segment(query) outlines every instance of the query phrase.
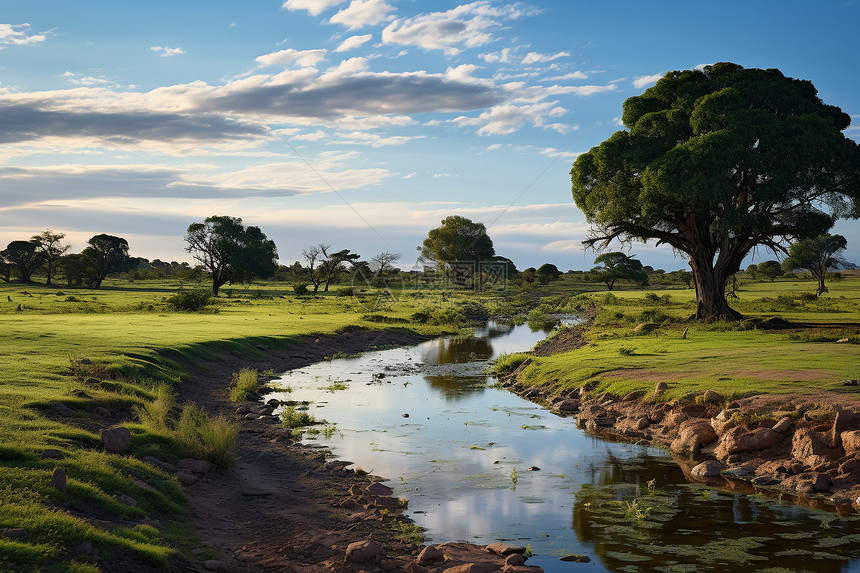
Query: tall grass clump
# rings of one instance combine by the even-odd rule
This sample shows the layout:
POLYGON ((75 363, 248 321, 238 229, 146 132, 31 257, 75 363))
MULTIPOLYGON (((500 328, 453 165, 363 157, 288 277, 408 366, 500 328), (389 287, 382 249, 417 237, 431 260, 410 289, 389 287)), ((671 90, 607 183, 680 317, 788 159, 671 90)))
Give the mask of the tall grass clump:
POLYGON ((288 406, 281 411, 280 416, 282 424, 285 428, 295 429, 316 424, 317 422, 313 416, 304 411, 299 411, 293 406, 288 406))
POLYGON ((243 368, 238 372, 233 374, 231 381, 230 396, 231 401, 236 402, 242 402, 247 400, 260 389, 259 373, 256 369, 248 368, 243 368))
POLYGON ((171 412, 175 405, 175 398, 173 394, 166 385, 162 385, 157 389, 155 399, 138 405, 133 406, 133 412, 141 424, 154 433, 167 434, 171 431, 169 421, 171 412))
POLYGON ((198 405, 191 403, 186 403, 183 407, 175 428, 177 440, 188 455, 198 458, 206 459, 219 468, 230 468, 235 462, 234 446, 239 429, 222 415, 211 417, 198 405))

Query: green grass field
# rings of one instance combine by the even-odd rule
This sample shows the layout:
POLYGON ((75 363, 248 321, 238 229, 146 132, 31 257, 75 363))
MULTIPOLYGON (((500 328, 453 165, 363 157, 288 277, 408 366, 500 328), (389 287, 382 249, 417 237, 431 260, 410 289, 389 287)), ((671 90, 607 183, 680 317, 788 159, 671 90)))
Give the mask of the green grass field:
MULTIPOLYGON (((373 290, 353 296, 333 292, 319 298, 295 296, 288 284, 225 289, 225 294, 202 312, 171 312, 168 299, 185 286, 166 282, 140 283, 109 281, 99 290, 0 282, 0 319, 3 325, 0 358, 0 533, 0 570, 65 571, 96 571, 88 553, 75 556, 74 548, 88 542, 107 560, 127 553, 152 566, 164 566, 171 552, 189 541, 185 526, 185 498, 175 478, 140 460, 148 454, 173 462, 190 454, 226 464, 231 431, 223 420, 200 418, 192 407, 180 418, 172 395, 186 374, 181 364, 195 360, 218 361, 230 353, 255 359, 263 354, 258 345, 276 348, 299 343, 303 336, 335 333, 345 328, 407 328, 427 334, 456 331, 468 325, 462 308, 485 309, 463 295, 402 292, 391 298, 373 290), (132 447, 128 455, 104 453, 98 434, 97 408, 130 413, 124 425, 132 430, 132 447), (67 470, 67 491, 63 493, 50 484, 56 466, 67 470), (159 530, 147 524, 151 518, 175 525, 159 530), (137 500, 135 508, 121 503, 119 493, 137 500), (59 451, 61 459, 42 457, 46 449, 59 451), (97 525, 85 516, 99 516, 97 525), (70 409, 57 413, 58 404, 70 409)), ((491 296, 482 300, 491 312, 496 303, 491 296)))
MULTIPOLYGON (((694 391, 712 389, 728 396, 738 397, 759 393, 808 393, 823 391, 853 392, 856 388, 843 386, 843 382, 860 378, 860 277, 853 276, 829 283, 830 293, 818 298, 811 294, 811 281, 786 280, 744 283, 730 304, 746 316, 747 320, 737 323, 693 324, 685 320, 694 313, 694 291, 690 289, 634 290, 581 294, 565 302, 563 309, 594 303, 600 310, 586 333, 588 343, 582 348, 543 358, 533 358, 522 374, 525 381, 557 391, 587 386, 593 394, 607 393, 621 395, 640 390, 651 391, 657 382, 667 382, 670 387, 665 399, 677 398, 694 391), (771 317, 778 317, 790 323, 786 328, 766 328, 771 317)), ((543 313, 551 312, 553 307, 542 305, 543 313)), ((851 393, 845 399, 853 399, 860 394, 851 393)))

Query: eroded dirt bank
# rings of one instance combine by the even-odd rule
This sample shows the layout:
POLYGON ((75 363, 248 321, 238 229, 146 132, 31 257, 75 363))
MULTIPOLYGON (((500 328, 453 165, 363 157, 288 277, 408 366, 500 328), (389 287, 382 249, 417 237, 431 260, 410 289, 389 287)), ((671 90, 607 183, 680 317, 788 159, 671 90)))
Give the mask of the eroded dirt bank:
POLYGON ((186 485, 197 536, 203 545, 193 551, 201 563, 189 566, 190 570, 245 571, 403 571, 417 573, 444 571, 541 571, 524 565, 523 549, 499 545, 488 548, 459 543, 444 544, 432 549, 398 540, 395 530, 408 530, 411 523, 402 516, 401 504, 376 477, 356 474, 347 461, 328 461, 321 452, 294 444, 287 429, 260 402, 230 403, 228 396, 230 376, 244 366, 279 372, 301 367, 337 353, 350 354, 390 346, 410 345, 422 341, 422 337, 404 332, 356 331, 328 337, 308 337, 301 344, 287 350, 266 350, 266 357, 256 362, 232 356, 225 362, 192 365, 190 380, 181 385, 181 399, 195 401, 213 413, 224 413, 241 426, 237 442, 238 463, 230 471, 220 474, 209 472, 186 485))
POLYGON ((623 397, 605 395, 588 399, 582 389, 551 395, 519 378, 516 372, 502 382, 509 389, 531 400, 545 403, 558 414, 576 416, 579 427, 608 437, 658 445, 670 449, 689 480, 751 493, 766 489, 789 496, 795 503, 835 508, 838 512, 852 511, 860 505, 860 406, 853 394, 832 393, 760 395, 729 402, 716 392, 706 391, 678 400, 664 401, 660 396, 670 387, 664 382, 658 383, 652 393, 636 392, 623 397))

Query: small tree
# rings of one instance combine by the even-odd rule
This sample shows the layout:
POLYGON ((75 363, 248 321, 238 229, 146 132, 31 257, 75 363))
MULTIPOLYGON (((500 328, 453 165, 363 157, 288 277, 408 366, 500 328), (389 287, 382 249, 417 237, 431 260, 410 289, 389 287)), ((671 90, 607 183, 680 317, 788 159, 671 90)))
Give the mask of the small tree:
POLYGON ((228 282, 250 281, 254 278, 267 278, 273 276, 277 269, 277 252, 275 244, 256 226, 243 227, 241 218, 225 216, 209 216, 201 223, 194 222, 188 227, 185 238, 187 245, 185 250, 209 272, 212 279, 212 293, 216 297, 221 286, 228 282))
POLYGON ((307 265, 306 270, 313 287, 313 294, 316 294, 325 279, 325 269, 321 268, 326 258, 326 253, 330 246, 326 244, 313 245, 301 251, 307 265))
POLYGON ((757 267, 757 274, 769 279, 772 283, 777 277, 783 276, 785 274, 784 270, 778 261, 772 260, 761 262, 757 267))
POLYGON ((647 274, 644 272, 642 263, 636 259, 619 252, 610 252, 599 255, 595 260, 595 264, 602 265, 592 269, 592 275, 598 280, 605 283, 610 291, 612 290, 616 281, 620 279, 629 280, 636 283, 647 283, 647 274))
POLYGON ((86 268, 84 258, 82 254, 67 254, 59 258, 56 262, 56 267, 58 271, 65 279, 68 286, 78 285, 82 285, 83 281, 86 277, 86 268))
POLYGON ((480 270, 481 264, 494 260, 495 252, 492 241, 488 235, 484 224, 474 222, 464 217, 454 215, 444 219, 441 226, 430 231, 419 250, 424 259, 436 262, 440 267, 445 269, 454 285, 465 286, 480 270))
POLYGON ((783 262, 783 268, 789 271, 796 268, 808 270, 818 281, 817 295, 819 296, 828 291, 825 282, 827 270, 836 266, 838 259, 834 256, 847 247, 847 240, 841 235, 824 234, 814 238, 799 241, 791 245, 788 258, 783 262))
POLYGON ((535 273, 538 279, 541 284, 546 284, 552 281, 558 280, 562 274, 555 264, 546 263, 537 268, 536 273, 535 273))
POLYGON ((38 243, 33 240, 26 241, 20 240, 9 242, 6 249, 0 252, 0 258, 4 259, 7 263, 14 266, 17 270, 23 283, 32 283, 32 275, 44 262, 44 258, 38 247, 38 243))
POLYGON ((756 279, 758 271, 758 266, 755 264, 751 264, 746 268, 746 272, 749 277, 754 280, 756 279))
POLYGON ((53 273, 57 260, 67 252, 71 248, 70 245, 64 245, 60 242, 66 237, 65 233, 54 233, 52 230, 48 229, 41 233, 30 238, 38 244, 37 249, 44 259, 47 274, 46 285, 51 285, 52 281, 53 273))
POLYGON ((127 240, 120 237, 104 234, 100 234, 88 239, 88 246, 81 253, 88 277, 93 288, 98 289, 108 274, 128 270, 130 259, 128 255, 129 246, 127 240))

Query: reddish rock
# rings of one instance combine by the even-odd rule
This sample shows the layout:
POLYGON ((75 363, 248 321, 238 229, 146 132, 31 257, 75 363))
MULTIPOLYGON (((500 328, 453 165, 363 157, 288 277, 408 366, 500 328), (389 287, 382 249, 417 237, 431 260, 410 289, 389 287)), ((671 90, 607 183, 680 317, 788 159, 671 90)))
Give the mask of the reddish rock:
POLYGON ((496 564, 487 562, 476 562, 474 563, 467 563, 444 569, 442 573, 489 573, 499 571, 499 568, 496 564))
POLYGON ((525 558, 522 554, 514 553, 507 556, 505 560, 505 565, 513 567, 525 565, 525 558))
POLYGON ((435 545, 428 545, 419 554, 416 561, 419 565, 424 566, 434 563, 444 561, 445 557, 443 553, 435 545))
POLYGON ((833 451, 827 439, 822 433, 806 428, 802 428, 795 432, 792 442, 792 456, 807 465, 811 465, 808 460, 813 456, 826 458, 832 455, 833 451))
POLYGON ((734 454, 760 451, 778 445, 784 438, 783 434, 776 432, 769 428, 762 427, 749 431, 742 427, 734 427, 723 435, 715 451, 715 456, 719 459, 725 459, 734 454))
POLYGON ((377 542, 373 540, 365 540, 352 543, 347 547, 346 551, 345 562, 352 563, 363 563, 375 558, 382 550, 382 546, 377 542))
POLYGON ((577 412, 580 407, 580 400, 571 398, 569 399, 565 399, 555 405, 556 410, 560 412, 577 412))
POLYGON ((860 430, 852 430, 841 433, 841 443, 846 455, 855 455, 860 454, 860 430))
POLYGON ((186 470, 196 474, 205 474, 209 472, 211 468, 210 462, 206 460, 201 460, 189 458, 185 458, 178 462, 178 467, 183 470, 186 470))
POLYGON ((693 419, 682 422, 678 437, 672 442, 670 448, 673 452, 690 457, 694 456, 698 453, 702 446, 709 444, 717 440, 717 435, 709 421, 704 419, 693 419))
POLYGON ((834 447, 838 448, 842 447, 842 439, 841 437, 844 432, 857 429, 858 415, 852 411, 848 410, 839 410, 836 415, 831 433, 831 443, 834 447))
POLYGON ((691 471, 691 476, 696 479, 703 480, 709 477, 715 477, 720 476, 723 466, 721 463, 715 460, 709 460, 695 466, 691 471))
POLYGON ((121 426, 103 429, 100 434, 102 443, 106 451, 113 452, 122 452, 129 449, 131 441, 131 434, 128 428, 121 426))
POLYGON ((831 480, 829 476, 823 473, 818 473, 815 477, 813 484, 813 491, 821 493, 829 492, 831 484, 831 480))
POLYGON ((783 434, 787 433, 793 424, 792 418, 786 416, 777 422, 772 428, 776 432, 783 434))
POLYGON ((500 542, 495 543, 485 547, 485 551, 502 556, 506 556, 515 553, 524 553, 526 549, 525 547, 513 546, 500 542))

